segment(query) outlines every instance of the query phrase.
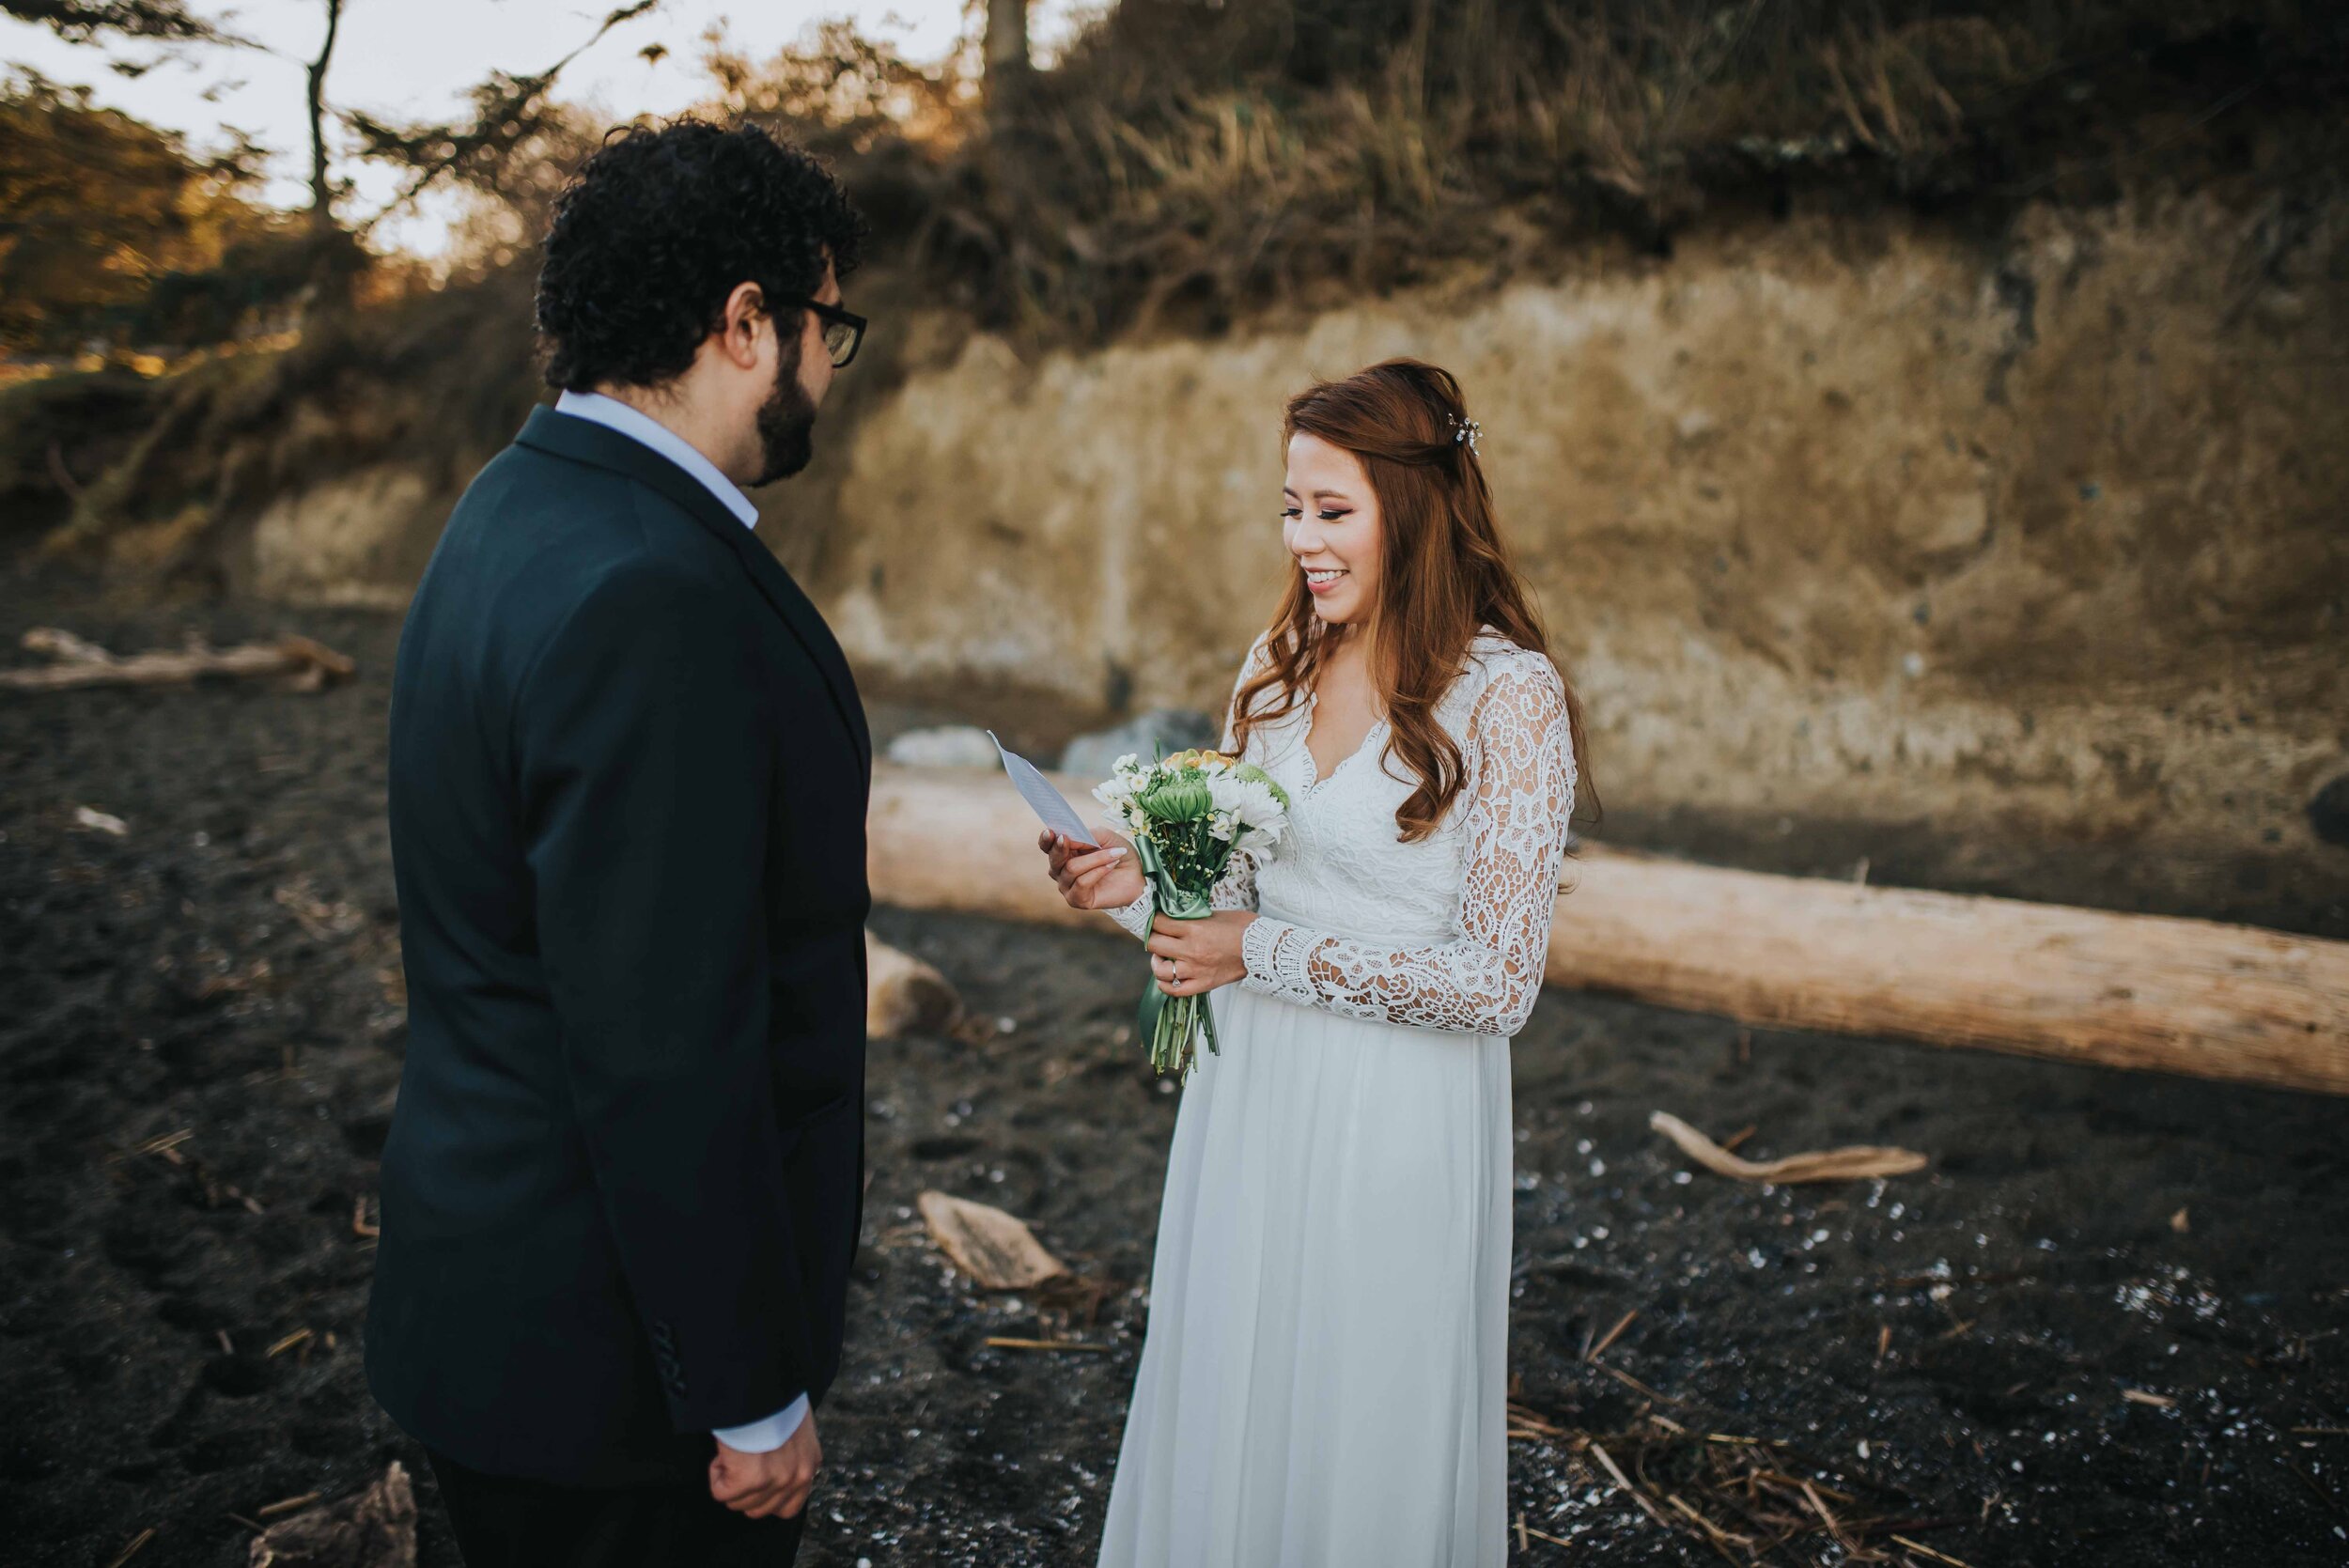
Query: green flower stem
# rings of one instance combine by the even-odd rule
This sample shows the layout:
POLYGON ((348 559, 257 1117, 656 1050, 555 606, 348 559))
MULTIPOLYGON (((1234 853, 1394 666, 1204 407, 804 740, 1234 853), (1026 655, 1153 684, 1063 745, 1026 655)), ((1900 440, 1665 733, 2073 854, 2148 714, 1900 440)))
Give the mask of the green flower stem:
MULTIPOLYGON (((1138 1017, 1138 1030, 1156 1073, 1176 1072, 1185 1082, 1196 1060, 1196 1043, 1204 1036, 1210 1051, 1221 1055, 1212 1014, 1206 993, 1169 997, 1153 979, 1143 997, 1138 1017)), ((1155 911, 1176 920, 1200 920, 1213 914, 1209 888, 1190 889, 1177 886, 1156 845, 1147 835, 1137 837, 1138 859, 1156 890, 1155 911)))

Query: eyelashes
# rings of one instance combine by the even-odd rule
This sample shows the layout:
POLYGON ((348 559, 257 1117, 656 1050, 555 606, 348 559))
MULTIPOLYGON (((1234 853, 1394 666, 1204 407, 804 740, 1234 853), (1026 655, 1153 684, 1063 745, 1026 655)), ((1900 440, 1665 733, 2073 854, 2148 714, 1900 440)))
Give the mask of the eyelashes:
MULTIPOLYGON (((1334 511, 1324 509, 1317 514, 1320 520, 1326 521, 1339 521, 1351 515, 1350 510, 1340 510, 1334 511)), ((1284 520, 1297 518, 1302 516, 1302 508, 1290 507, 1282 509, 1279 515, 1284 520)))

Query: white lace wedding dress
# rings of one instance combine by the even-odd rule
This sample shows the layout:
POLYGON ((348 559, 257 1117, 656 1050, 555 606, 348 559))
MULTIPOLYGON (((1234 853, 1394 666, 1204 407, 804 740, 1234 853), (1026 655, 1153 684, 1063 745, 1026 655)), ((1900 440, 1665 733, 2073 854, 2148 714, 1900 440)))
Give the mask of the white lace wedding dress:
MULTIPOLYGON (((1246 752, 1291 794, 1288 833, 1261 866, 1238 862, 1217 891, 1217 907, 1259 911, 1244 937, 1247 980, 1210 993, 1221 1054, 1202 1054, 1178 1108, 1156 1247, 1148 1327, 1105 1521, 1101 1568, 1499 1568, 1505 1559, 1505 1350, 1512 1193, 1510 1037, 1524 1022, 1540 986, 1576 779, 1563 685, 1553 665, 1486 629, 1438 715, 1461 747, 1468 783, 1441 828, 1421 843, 1400 843, 1393 812, 1416 787, 1399 762, 1381 759, 1388 725, 1377 722, 1354 754, 1319 780, 1304 742, 1314 703, 1252 735, 1246 752)), ((1114 916, 1139 937, 1149 929, 1148 895, 1114 916)))

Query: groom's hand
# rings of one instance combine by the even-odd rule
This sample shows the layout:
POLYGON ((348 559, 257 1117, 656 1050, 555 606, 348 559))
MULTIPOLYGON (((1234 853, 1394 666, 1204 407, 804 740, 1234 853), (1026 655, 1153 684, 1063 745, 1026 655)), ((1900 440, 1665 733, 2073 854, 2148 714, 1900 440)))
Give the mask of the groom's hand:
POLYGON ((822 1457, 812 1410, 781 1448, 763 1453, 747 1453, 732 1449, 720 1439, 709 1467, 711 1496, 720 1503, 750 1517, 796 1517, 804 1507, 822 1457))

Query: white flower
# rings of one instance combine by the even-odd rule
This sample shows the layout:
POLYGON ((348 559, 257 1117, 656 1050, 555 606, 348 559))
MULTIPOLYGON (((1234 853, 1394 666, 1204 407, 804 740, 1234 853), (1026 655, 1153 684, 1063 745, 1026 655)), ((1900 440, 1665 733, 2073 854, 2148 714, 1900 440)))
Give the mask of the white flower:
POLYGON ((1209 790, 1219 812, 1228 814, 1252 831, 1255 843, 1277 843, 1285 826, 1285 811, 1272 789, 1261 781, 1228 773, 1209 779, 1209 790))

